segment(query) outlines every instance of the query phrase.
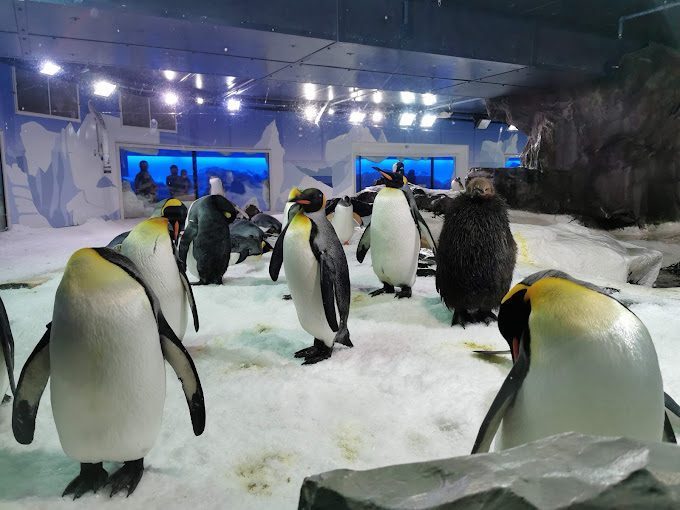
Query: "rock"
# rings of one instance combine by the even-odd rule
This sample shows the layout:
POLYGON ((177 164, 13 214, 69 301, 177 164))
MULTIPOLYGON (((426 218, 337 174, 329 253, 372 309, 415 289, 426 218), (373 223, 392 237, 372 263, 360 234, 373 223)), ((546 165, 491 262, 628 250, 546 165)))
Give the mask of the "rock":
MULTIPOLYGON (((486 102, 490 117, 515 125, 529 136, 527 144, 522 154, 522 170, 505 169, 497 174, 517 194, 535 211, 567 213, 584 217, 599 227, 614 228, 629 225, 680 220, 680 138, 677 134, 680 115, 680 52, 663 46, 652 44, 646 48, 624 56, 619 65, 608 76, 589 84, 567 87, 554 91, 491 99, 486 102)), ((508 193, 501 191, 501 185, 497 181, 496 186, 512 207, 516 207, 508 193)))
POLYGON ((526 509, 671 509, 680 508, 680 447, 671 444, 642 442, 623 438, 608 438, 566 433, 501 452, 460 457, 387 467, 364 471, 337 470, 306 478, 302 485, 299 506, 300 510, 358 510, 501 509, 505 510, 526 509))

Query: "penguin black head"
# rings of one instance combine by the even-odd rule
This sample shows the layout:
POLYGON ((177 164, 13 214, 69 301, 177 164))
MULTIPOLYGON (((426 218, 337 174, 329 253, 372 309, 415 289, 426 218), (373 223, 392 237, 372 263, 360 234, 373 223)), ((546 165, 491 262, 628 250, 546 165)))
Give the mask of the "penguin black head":
POLYGON ((498 317, 498 326, 500 332, 507 342, 510 347, 513 362, 518 358, 520 341, 525 336, 525 344, 528 340, 529 318, 531 311, 531 305, 530 300, 526 296, 529 286, 523 282, 514 286, 506 295, 501 302, 498 317))
POLYGON ((301 206, 304 211, 308 213, 316 212, 325 206, 326 200, 324 194, 319 189, 313 188, 307 188, 298 195, 289 201, 301 206))
POLYGON ((382 176, 386 186, 392 188, 401 188, 405 185, 406 181, 404 177, 403 173, 397 172, 391 172, 380 170, 380 173, 382 176))
POLYGON ((212 206, 221 213, 226 218, 228 225, 237 219, 238 212, 234 204, 224 197, 220 195, 209 195, 207 198, 212 201, 212 206))
POLYGON ((161 215, 167 219, 168 219, 168 225, 173 242, 176 244, 178 240, 180 231, 181 231, 185 223, 187 215, 187 208, 179 199, 171 198, 166 201, 161 210, 161 215))
POLYGON ((392 172, 399 173, 404 176, 405 170, 404 163, 400 161, 397 162, 392 165, 392 172))
POLYGON ((476 177, 471 180, 467 185, 466 190, 466 194, 471 196, 480 198, 487 199, 491 198, 495 196, 495 190, 492 182, 488 179, 481 177, 476 177))

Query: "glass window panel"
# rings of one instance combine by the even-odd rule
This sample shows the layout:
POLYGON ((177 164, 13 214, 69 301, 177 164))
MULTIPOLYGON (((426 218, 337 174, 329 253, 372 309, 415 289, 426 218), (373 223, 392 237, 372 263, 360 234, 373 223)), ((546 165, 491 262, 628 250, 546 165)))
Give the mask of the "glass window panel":
POLYGON ((16 78, 17 106, 18 111, 23 111, 50 115, 49 104, 48 82, 47 77, 33 71, 19 68, 15 68, 16 78))
POLYGON ((148 98, 142 96, 126 93, 121 93, 121 99, 122 121, 123 125, 149 128, 150 127, 149 106, 148 98))
POLYGON ((54 78, 50 78, 48 82, 49 84, 50 104, 51 108, 50 111, 51 115, 65 117, 75 119, 79 119, 78 102, 78 95, 77 84, 54 78))
POLYGON ((150 118, 156 120, 158 129, 173 131, 176 131, 176 118, 175 107, 167 105, 162 98, 151 97, 150 100, 150 118))
POLYGON ((433 157, 434 171, 434 189, 450 189, 452 180, 455 175, 456 161, 455 157, 433 157))

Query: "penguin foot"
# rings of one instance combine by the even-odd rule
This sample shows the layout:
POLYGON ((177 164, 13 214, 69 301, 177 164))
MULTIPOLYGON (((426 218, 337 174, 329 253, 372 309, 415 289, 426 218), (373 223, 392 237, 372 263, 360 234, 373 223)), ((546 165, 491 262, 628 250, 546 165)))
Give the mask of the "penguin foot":
POLYGON ((292 295, 290 294, 284 294, 282 298, 284 300, 292 300, 292 295))
POLYGON ((473 316, 473 322, 482 322, 487 326, 494 322, 498 321, 496 314, 489 310, 478 310, 473 316))
POLYGON ((386 293, 390 294, 395 293, 394 285, 393 287, 392 285, 385 283, 383 283, 383 288, 379 289, 376 290, 369 293, 369 296, 374 297, 386 293))
POLYGON ((313 346, 297 351, 294 355, 295 358, 302 358, 302 357, 306 358, 306 357, 314 355, 317 351, 318 350, 316 346, 313 346))
POLYGON ((322 360, 330 358, 332 353, 332 348, 326 346, 323 341, 315 338, 313 346, 302 350, 295 353, 295 357, 305 357, 304 365, 314 364, 322 360))
POLYGON ((395 298, 401 299, 404 298, 411 298, 412 296, 412 291, 411 287, 406 286, 402 286, 400 290, 400 291, 395 294, 395 298))
POLYGON ((462 310, 455 309, 452 319, 451 326, 460 325, 464 330, 466 325, 475 321, 471 314, 466 310, 460 309, 462 310))
POLYGON ((0 405, 4 405, 9 403, 12 399, 12 398, 10 395, 6 394, 0 403, 0 405))
POLYGON ((143 474, 144 470, 143 458, 131 461, 126 461, 122 467, 108 478, 106 485, 111 487, 110 497, 127 488, 127 497, 129 497, 135 490, 143 474))
POLYGON ((81 467, 80 474, 69 483, 62 494, 62 497, 73 493, 73 500, 77 499, 84 494, 90 491, 96 493, 98 489, 104 486, 107 482, 108 474, 103 468, 101 461, 100 463, 81 463, 81 467))

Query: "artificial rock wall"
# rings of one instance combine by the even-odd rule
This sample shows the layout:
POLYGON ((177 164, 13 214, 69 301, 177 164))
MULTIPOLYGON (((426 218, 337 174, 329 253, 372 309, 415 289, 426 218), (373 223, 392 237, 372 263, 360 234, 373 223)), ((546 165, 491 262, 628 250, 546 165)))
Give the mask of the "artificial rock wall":
POLYGON ((513 195, 507 197, 512 206, 523 207, 541 212, 566 212, 582 217, 592 224, 613 228, 626 225, 680 220, 680 52, 657 44, 625 56, 611 74, 597 82, 547 93, 499 98, 486 102, 491 118, 513 124, 530 136, 522 155, 523 168, 508 175, 497 175, 513 195))

